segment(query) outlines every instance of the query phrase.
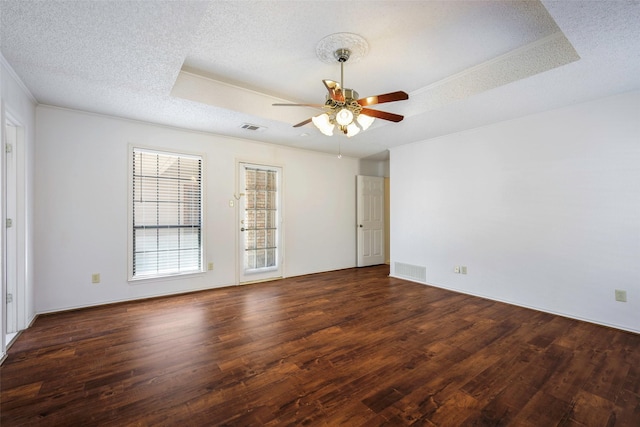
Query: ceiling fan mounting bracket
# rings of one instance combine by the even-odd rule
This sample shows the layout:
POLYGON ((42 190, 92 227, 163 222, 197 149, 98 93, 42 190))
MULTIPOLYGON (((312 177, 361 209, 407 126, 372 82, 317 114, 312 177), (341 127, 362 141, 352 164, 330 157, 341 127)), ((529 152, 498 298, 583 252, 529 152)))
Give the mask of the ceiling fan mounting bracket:
POLYGON ((338 62, 343 63, 349 60, 351 53, 352 52, 348 49, 344 48, 339 48, 341 49, 337 49, 334 53, 334 56, 338 62))

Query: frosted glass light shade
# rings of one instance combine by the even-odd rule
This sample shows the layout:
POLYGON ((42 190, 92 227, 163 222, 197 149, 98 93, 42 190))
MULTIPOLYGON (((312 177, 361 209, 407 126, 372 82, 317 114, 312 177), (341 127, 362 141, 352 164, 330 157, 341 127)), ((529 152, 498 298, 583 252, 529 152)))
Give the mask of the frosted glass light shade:
POLYGON ((358 124, 359 124, 363 131, 367 129, 373 123, 375 119, 373 117, 365 115, 366 114, 360 114, 357 119, 358 124))
POLYGON ((324 113, 319 115, 312 118, 313 124, 324 134, 328 136, 332 136, 333 134, 334 125, 330 122, 329 117, 327 114, 324 113))
POLYGON ((339 125, 345 126, 351 124, 353 121, 353 113, 349 110, 346 108, 342 108, 336 115, 336 120, 339 125))
POLYGON ((347 126, 347 131, 346 135, 347 137, 351 137, 359 133, 360 132, 360 128, 357 126, 355 122, 353 122, 347 126))

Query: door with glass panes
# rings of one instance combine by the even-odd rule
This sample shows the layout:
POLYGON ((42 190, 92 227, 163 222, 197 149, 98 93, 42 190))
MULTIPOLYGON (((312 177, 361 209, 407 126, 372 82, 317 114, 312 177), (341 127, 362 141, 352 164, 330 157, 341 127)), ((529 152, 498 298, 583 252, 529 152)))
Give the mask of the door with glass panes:
POLYGON ((282 277, 282 264, 281 260, 283 252, 281 234, 282 221, 281 216, 281 177, 282 173, 281 168, 277 167, 244 163, 240 163, 239 172, 239 185, 240 195, 239 204, 240 234, 239 238, 240 282, 242 283, 272 279, 282 277))

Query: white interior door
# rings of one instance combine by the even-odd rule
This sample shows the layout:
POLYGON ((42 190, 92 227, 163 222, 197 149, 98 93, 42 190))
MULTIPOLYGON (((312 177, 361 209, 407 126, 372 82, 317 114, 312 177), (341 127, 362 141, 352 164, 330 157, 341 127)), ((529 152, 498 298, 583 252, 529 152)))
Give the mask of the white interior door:
POLYGON ((238 202, 239 214, 239 263, 240 267, 239 282, 244 283, 274 279, 282 277, 282 257, 283 251, 282 228, 282 170, 278 167, 239 163, 239 181, 240 198, 238 202))
POLYGON ((17 244, 16 221, 17 190, 16 179, 17 175, 16 170, 17 128, 13 124, 6 122, 5 129, 4 177, 4 203, 5 233, 3 253, 4 255, 4 278, 6 286, 6 332, 9 336, 17 331, 17 301, 18 297, 17 286, 17 271, 16 248, 17 244))
POLYGON ((385 262, 384 244, 384 178, 357 175, 357 196, 356 208, 357 218, 357 266, 359 267, 382 264, 385 262))

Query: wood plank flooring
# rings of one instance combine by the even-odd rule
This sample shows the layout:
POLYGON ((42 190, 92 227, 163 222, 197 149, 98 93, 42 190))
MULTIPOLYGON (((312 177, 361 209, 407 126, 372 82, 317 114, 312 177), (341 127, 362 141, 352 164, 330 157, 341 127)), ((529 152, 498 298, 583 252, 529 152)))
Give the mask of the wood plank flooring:
POLYGON ((387 265, 317 274, 264 283, 39 316, 34 325, 17 338, 0 370, 1 426, 76 426, 405 426, 640 426, 640 335, 624 332, 388 277, 387 265))

